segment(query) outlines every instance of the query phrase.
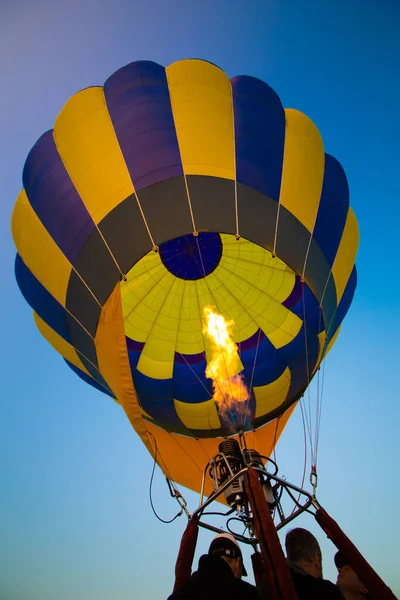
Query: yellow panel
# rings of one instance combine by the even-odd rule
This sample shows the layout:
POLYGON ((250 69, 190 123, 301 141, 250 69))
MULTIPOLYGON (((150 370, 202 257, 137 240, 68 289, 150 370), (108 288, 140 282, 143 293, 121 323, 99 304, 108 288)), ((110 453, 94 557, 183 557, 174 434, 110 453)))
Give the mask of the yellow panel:
POLYGON ((290 369, 286 368, 283 374, 275 381, 267 385, 253 388, 256 400, 256 409, 255 418, 260 417, 277 408, 286 400, 291 381, 291 376, 290 369))
MULTIPOLYGON (((158 281, 152 281, 149 286, 143 284, 143 298, 127 315, 125 312, 125 329, 128 336, 137 341, 146 342, 163 305, 176 278, 165 269, 163 277, 158 281)), ((125 302, 124 304, 124 313, 125 311, 125 302)))
POLYGON ((137 370, 143 374, 154 379, 167 379, 172 378, 174 363, 173 361, 166 362, 166 361, 161 362, 151 358, 145 355, 142 350, 139 360, 137 364, 137 370))
POLYGON ((175 408, 179 418, 188 429, 199 429, 206 430, 217 429, 221 427, 221 425, 215 402, 212 399, 207 401, 195 404, 192 404, 174 400, 175 408))
POLYGON ((332 348, 339 334, 341 328, 341 324, 339 327, 332 338, 328 344, 327 348, 324 354, 324 358, 326 357, 329 352, 332 348))
POLYGON ((289 311, 285 320, 279 328, 272 332, 267 335, 269 341, 273 344, 276 349, 280 348, 286 345, 292 341, 296 336, 299 332, 302 326, 303 321, 296 315, 289 311))
POLYGON ((139 404, 132 380, 132 376, 129 361, 124 327, 120 291, 120 287, 118 283, 102 308, 97 329, 95 341, 96 350, 100 372, 123 408, 134 428, 151 454, 154 456, 154 446, 148 434, 145 423, 142 418, 142 410, 139 404))
POLYGON ((58 151, 69 174, 76 188, 94 221, 97 225, 115 206, 135 192, 108 112, 102 87, 92 87, 83 90, 74 95, 66 104, 57 118, 54 127, 54 138, 58 151))
POLYGON ((177 334, 176 347, 176 351, 185 354, 197 354, 204 351, 204 340, 202 332, 202 325, 196 285, 196 281, 185 281, 185 287, 183 296, 179 324, 179 328, 177 334))
POLYGON ((34 318, 37 326, 40 332, 43 336, 53 347, 53 348, 67 360, 89 376, 90 374, 80 359, 74 347, 57 334, 46 322, 42 320, 38 314, 34 312, 34 318))
POLYGON ((183 280, 177 278, 172 280, 172 284, 168 294, 165 299, 155 320, 143 350, 142 354, 156 361, 167 361, 173 363, 175 354, 177 333, 178 331, 180 314, 182 302, 182 295, 185 288, 183 280))
POLYGON ((61 305, 65 307, 66 292, 71 271, 71 265, 40 221, 30 204, 24 189, 18 195, 12 216, 12 234, 17 250, 25 264, 40 282, 61 305))
POLYGON ((323 351, 325 346, 326 340, 326 331, 323 331, 318 334, 319 348, 318 358, 314 369, 312 373, 312 375, 317 371, 320 365, 321 359, 322 361, 323 351))
POLYGON ((281 205, 287 209, 311 232, 313 231, 321 194, 324 172, 324 149, 322 139, 314 123, 304 114, 294 109, 285 109, 286 124, 284 154, 280 200, 281 205))
POLYGON ((353 269, 357 252, 359 240, 359 235, 358 224, 354 212, 350 206, 348 212, 346 222, 339 247, 332 269, 333 276, 335 283, 337 295, 337 303, 339 304, 349 278, 353 269))
POLYGON ((213 176, 235 180, 235 162, 232 93, 230 81, 226 74, 214 65, 200 60, 183 60, 167 67, 166 71, 174 119, 183 167, 185 174, 192 174, 213 176))

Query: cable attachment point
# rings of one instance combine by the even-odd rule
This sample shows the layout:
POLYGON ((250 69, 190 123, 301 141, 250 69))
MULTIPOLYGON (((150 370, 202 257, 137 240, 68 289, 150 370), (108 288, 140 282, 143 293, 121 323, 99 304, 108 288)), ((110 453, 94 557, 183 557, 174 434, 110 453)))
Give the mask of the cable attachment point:
POLYGON ((198 237, 199 233, 198 231, 194 230, 193 232, 193 236, 196 237, 198 237))
POLYGON ((311 469, 310 478, 310 482, 313 489, 313 499, 317 498, 316 497, 316 490, 318 483, 318 477, 315 464, 313 465, 311 469))
POLYGON ((187 508, 187 502, 185 499, 178 490, 174 489, 174 496, 176 499, 181 508, 181 515, 184 511, 188 518, 192 517, 191 516, 187 508))
POLYGON ((238 242, 241 238, 240 234, 238 233, 237 234, 236 232, 235 237, 238 242))

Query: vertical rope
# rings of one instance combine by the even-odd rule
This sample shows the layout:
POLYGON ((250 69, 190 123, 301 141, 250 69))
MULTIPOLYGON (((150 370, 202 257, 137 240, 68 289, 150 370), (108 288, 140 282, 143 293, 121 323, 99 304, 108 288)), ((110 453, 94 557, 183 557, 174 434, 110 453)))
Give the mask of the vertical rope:
POLYGON ((193 210, 192 207, 190 195, 186 174, 185 173, 183 174, 185 186, 189 208, 191 220, 192 222, 193 231, 193 235, 197 236, 198 233, 196 228, 193 210))
POLYGON ((151 241, 153 250, 157 250, 158 248, 155 243, 153 238, 149 227, 143 210, 138 196, 137 192, 135 192, 135 196, 142 218, 145 226, 149 236, 150 240, 151 241))

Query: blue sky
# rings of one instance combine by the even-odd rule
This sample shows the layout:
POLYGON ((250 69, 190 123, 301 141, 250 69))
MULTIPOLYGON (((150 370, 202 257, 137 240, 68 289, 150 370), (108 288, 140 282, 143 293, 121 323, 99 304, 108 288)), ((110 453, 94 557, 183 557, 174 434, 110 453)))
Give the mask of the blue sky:
MULTIPOLYGON (((398 460, 400 453, 398 425, 400 415, 397 379, 400 329, 400 288, 398 272, 399 184, 398 172, 400 39, 400 6, 396 0, 365 1, 237 0, 174 1, 74 0, 67 2, 44 0, 0 0, 0 190, 0 246, 2 337, 1 351, 2 387, 1 452, 2 456, 0 598, 6 600, 108 600, 167 598, 172 585, 175 559, 185 522, 183 517, 166 526, 155 519, 148 504, 148 490, 152 461, 121 410, 112 400, 86 386, 72 374, 35 328, 31 312, 17 289, 13 273, 14 249, 10 232, 10 214, 21 185, 22 167, 29 149, 43 132, 51 127, 64 102, 82 87, 101 84, 115 69, 133 60, 150 59, 165 65, 185 57, 200 57, 216 63, 230 75, 249 74, 265 80, 279 93, 284 106, 303 110, 322 132, 326 151, 338 158, 345 168, 362 238, 358 258, 359 283, 354 301, 336 345, 326 362, 319 463, 319 499, 395 592, 400 595, 400 575, 396 572, 400 549, 398 460)), ((293 416, 276 450, 281 472, 295 482, 301 482, 303 444, 300 412, 293 416)), ((153 499, 164 519, 174 515, 177 508, 168 495, 161 472, 157 471, 153 499)), ((317 534, 323 548, 325 576, 334 580, 333 547, 309 516, 298 521, 317 534)), ((212 535, 201 532, 197 554, 206 549, 212 535)), ((195 507, 195 494, 185 494, 195 507)))

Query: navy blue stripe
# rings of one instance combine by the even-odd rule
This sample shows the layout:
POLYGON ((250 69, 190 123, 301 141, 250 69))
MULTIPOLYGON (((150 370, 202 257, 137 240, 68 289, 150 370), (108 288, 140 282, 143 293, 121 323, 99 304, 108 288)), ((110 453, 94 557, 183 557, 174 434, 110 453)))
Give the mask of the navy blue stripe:
POLYGON ((212 381, 206 377, 205 373, 206 369, 206 362, 203 354, 203 361, 198 363, 193 363, 188 365, 178 362, 174 362, 173 381, 173 397, 177 400, 192 404, 206 401, 213 397, 212 381))
POLYGON ((101 385, 95 380, 93 379, 73 364, 68 361, 69 360, 64 359, 67 364, 72 370, 76 374, 86 383, 90 385, 96 389, 114 398, 115 398, 111 391, 108 387, 106 388, 101 385))
POLYGON ((63 164, 54 142, 52 131, 48 131, 40 137, 29 153, 23 171, 23 182, 30 204, 53 239, 72 264, 95 226, 93 221, 82 201, 63 164))
POLYGON ((15 274, 18 285, 25 299, 42 320, 46 322, 53 330, 69 343, 71 343, 70 334, 67 323, 67 313, 64 308, 44 287, 35 277, 25 264, 18 253, 15 262, 15 274))
POLYGON ((310 328, 319 333, 325 329, 325 323, 320 305, 318 301, 310 289, 306 284, 301 284, 304 286, 304 290, 296 304, 291 308, 291 312, 299 317, 303 321, 305 316, 307 328, 310 328))
MULTIPOLYGON (((287 365, 279 354, 277 350, 275 350, 271 357, 266 361, 257 365, 254 370, 253 382, 253 386, 258 387, 270 384, 279 378, 285 370, 287 365)), ((252 368, 248 368, 244 372, 247 380, 251 381, 252 372, 252 368)))
POLYGON ((349 206, 349 189, 346 175, 341 165, 335 158, 328 154, 325 154, 325 168, 322 191, 313 236, 320 247, 329 265, 332 266, 340 243, 346 220, 349 206))
POLYGON ((135 189, 139 190, 152 184, 174 177, 181 176, 183 172, 173 116, 165 68, 151 61, 137 61, 129 64, 115 72, 104 84, 104 91, 108 109, 121 149, 135 189))
POLYGON ((253 77, 245 76, 241 76, 231 79, 232 87, 235 128, 236 173, 237 181, 253 188, 266 195, 273 200, 278 201, 280 193, 284 148, 285 126, 285 115, 280 99, 273 89, 264 82, 253 77))
POLYGON ((283 361, 285 361, 291 372, 291 383, 288 394, 288 399, 293 400, 297 397, 299 393, 307 387, 308 383, 308 378, 311 374, 317 362, 319 351, 319 342, 316 331, 307 326, 307 355, 306 357, 305 329, 304 331, 304 323, 297 336, 287 345, 279 349, 278 352, 283 361))
POLYGON ((355 265, 353 269, 343 294, 338 306, 335 316, 331 325, 329 329, 327 342, 329 342, 332 338, 341 324, 347 313, 349 309, 352 302, 357 284, 357 271, 355 265))
POLYGON ((290 309, 297 304, 299 300, 302 296, 303 285, 299 276, 296 274, 294 286, 290 294, 286 299, 286 300, 282 302, 282 305, 289 309, 290 309))
POLYGON ((135 370, 133 373, 133 382, 138 398, 140 404, 145 411, 158 422, 163 424, 167 427, 181 427, 183 425, 176 412, 174 403, 172 379, 157 380, 150 378, 135 370))

